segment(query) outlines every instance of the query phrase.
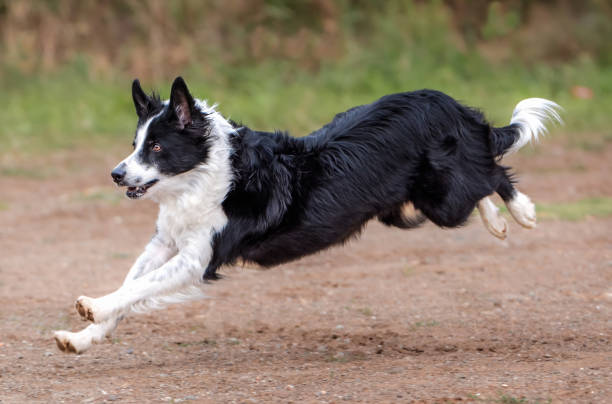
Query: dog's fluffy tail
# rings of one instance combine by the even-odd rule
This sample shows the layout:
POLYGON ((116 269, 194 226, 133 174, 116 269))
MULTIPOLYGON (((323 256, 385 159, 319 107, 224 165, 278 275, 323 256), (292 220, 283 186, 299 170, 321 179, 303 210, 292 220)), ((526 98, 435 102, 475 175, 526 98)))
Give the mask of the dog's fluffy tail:
POLYGON ((493 151, 496 156, 501 156, 513 153, 517 151, 532 140, 538 140, 539 135, 544 135, 548 130, 545 124, 551 121, 561 124, 562 122, 559 112, 561 108, 559 105, 552 101, 540 98, 530 98, 522 100, 518 103, 513 112, 510 125, 500 128, 492 128, 491 142, 493 151))

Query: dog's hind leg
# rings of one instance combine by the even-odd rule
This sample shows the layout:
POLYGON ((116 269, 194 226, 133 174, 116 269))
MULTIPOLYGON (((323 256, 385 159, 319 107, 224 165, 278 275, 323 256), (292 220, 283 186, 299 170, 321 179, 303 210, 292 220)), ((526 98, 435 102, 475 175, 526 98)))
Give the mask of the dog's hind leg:
POLYGON ((378 215, 379 221, 388 226, 392 226, 404 229, 411 229, 416 228, 423 224, 426 220, 426 217, 420 212, 416 211, 412 205, 399 206, 378 215), (411 210, 410 215, 406 212, 409 208, 411 210))
POLYGON ((506 203, 506 205, 513 218, 522 226, 529 229, 536 227, 536 210, 535 206, 528 196, 520 192, 517 191, 513 198, 506 203))
POLYGON ((504 176, 496 191, 501 196, 514 220, 522 226, 529 229, 536 227, 536 208, 528 196, 518 191, 507 176, 504 176))
POLYGON ((478 201, 477 206, 484 225, 491 234, 500 239, 504 240, 507 236, 507 232, 508 228, 506 220, 499 214, 499 210, 488 196, 478 201))

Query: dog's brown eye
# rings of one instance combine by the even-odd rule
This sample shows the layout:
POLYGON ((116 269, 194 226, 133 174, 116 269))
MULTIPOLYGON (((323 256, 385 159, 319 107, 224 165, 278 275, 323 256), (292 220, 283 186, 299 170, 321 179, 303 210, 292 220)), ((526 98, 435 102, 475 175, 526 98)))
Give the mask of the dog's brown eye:
POLYGON ((151 149, 154 152, 160 152, 161 150, 161 146, 159 144, 155 143, 155 145, 154 143, 151 149))

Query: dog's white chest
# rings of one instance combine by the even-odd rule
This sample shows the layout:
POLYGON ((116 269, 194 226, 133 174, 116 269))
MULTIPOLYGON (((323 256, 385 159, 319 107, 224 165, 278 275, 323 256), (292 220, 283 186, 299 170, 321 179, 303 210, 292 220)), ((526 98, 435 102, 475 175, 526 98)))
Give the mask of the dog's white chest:
POLYGON ((157 224, 158 232, 171 239, 179 250, 186 247, 190 244, 211 244, 213 235, 221 230, 227 224, 227 218, 221 206, 206 210, 205 206, 200 206, 200 209, 195 208, 187 209, 179 209, 161 206, 157 224))

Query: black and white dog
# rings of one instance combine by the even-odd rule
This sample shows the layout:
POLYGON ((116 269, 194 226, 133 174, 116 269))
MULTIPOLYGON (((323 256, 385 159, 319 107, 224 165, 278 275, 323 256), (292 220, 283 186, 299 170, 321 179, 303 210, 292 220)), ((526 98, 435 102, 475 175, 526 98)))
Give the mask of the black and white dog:
POLYGON ((206 102, 192 98, 183 79, 174 80, 168 102, 144 93, 137 79, 133 84, 132 93, 138 119, 133 152, 112 171, 112 178, 120 186, 126 186, 128 198, 149 197, 160 204, 155 235, 130 270, 122 286, 114 292, 99 298, 80 297, 75 304, 79 315, 94 323, 79 332, 56 331, 55 338, 60 350, 80 353, 112 332, 121 318, 130 312, 149 309, 199 296, 207 280, 216 279, 219 267, 242 260, 270 266, 289 261, 343 242, 360 231, 369 219, 376 218, 386 225, 412 229, 427 219, 442 227, 462 226, 477 206, 488 230, 498 238, 506 238, 507 225, 488 196, 496 191, 505 202, 513 218, 524 227, 533 228, 536 222, 535 209, 528 197, 515 189, 507 168, 497 164, 502 156, 517 150, 546 131, 545 122, 550 119, 560 121, 557 103, 537 98, 523 100, 516 106, 509 126, 498 128, 491 127, 480 112, 462 105, 443 93, 427 90, 387 95, 370 104, 356 107, 339 114, 327 125, 306 137, 294 138, 283 132, 259 132, 227 120, 206 102), (403 213, 403 207, 410 202, 419 214, 410 218, 403 213))

